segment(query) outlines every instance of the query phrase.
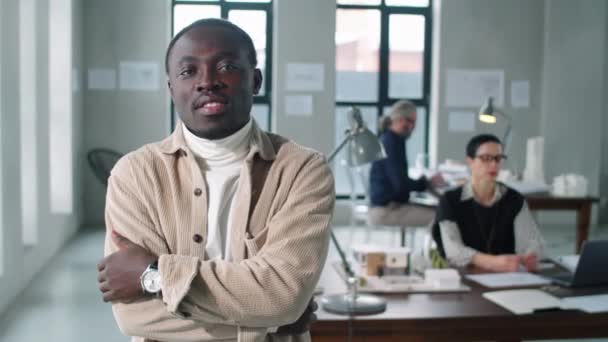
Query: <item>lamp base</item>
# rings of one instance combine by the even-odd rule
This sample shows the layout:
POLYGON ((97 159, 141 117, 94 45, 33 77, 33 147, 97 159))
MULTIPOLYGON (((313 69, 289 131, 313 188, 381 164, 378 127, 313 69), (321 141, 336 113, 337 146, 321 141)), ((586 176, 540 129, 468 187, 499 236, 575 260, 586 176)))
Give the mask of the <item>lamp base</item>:
POLYGON ((353 301, 353 296, 349 294, 335 294, 324 296, 321 300, 323 309, 328 312, 341 315, 369 315, 378 314, 386 311, 386 300, 377 296, 362 294, 357 294, 353 301))

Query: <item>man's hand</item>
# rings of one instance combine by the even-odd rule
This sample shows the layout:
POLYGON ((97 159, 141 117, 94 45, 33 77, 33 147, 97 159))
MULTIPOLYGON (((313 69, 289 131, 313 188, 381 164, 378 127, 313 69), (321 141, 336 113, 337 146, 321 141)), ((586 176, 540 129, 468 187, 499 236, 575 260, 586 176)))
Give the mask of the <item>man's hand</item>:
POLYGON ((308 306, 304 312, 297 321, 291 324, 279 327, 276 334, 281 335, 299 335, 304 333, 310 330, 311 325, 317 320, 317 316, 314 312, 318 309, 318 305, 312 298, 308 306))
POLYGON ((147 267, 149 265, 158 259, 157 257, 145 249, 135 244, 124 237, 113 231, 112 236, 113 241, 119 249, 118 251, 101 260, 98 265, 98 276, 99 288, 102 293, 104 302, 114 301, 129 302, 138 298, 143 297, 144 293, 141 286, 140 277, 147 267))

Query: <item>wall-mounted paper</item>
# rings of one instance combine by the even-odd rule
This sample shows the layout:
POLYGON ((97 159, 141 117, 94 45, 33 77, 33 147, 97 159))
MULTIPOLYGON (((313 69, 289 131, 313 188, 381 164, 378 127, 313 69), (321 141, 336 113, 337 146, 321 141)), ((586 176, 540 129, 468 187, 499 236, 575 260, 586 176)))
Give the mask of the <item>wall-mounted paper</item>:
POLYGON ((100 68, 93 68, 88 70, 88 89, 95 90, 111 90, 116 89, 116 72, 114 69, 100 68))
POLYGON ((526 80, 522 81, 511 81, 511 106, 514 108, 528 108, 530 104, 530 85, 529 81, 526 80))
POLYGON ((157 63, 147 62, 120 62, 120 72, 119 79, 120 89, 125 90, 131 90, 154 91, 159 89, 159 67, 157 63))
POLYGON ((310 95, 286 95, 285 98, 285 111, 286 115, 291 116, 312 116, 313 110, 313 97, 310 95))
POLYGON ((324 91, 324 65, 315 63, 287 63, 286 84, 286 89, 289 91, 324 91))
POLYGON ((467 111, 454 111, 449 113, 448 124, 448 131, 453 132, 471 132, 475 130, 475 113, 467 111))
POLYGON ((504 82, 504 70, 478 70, 456 69, 448 69, 447 73, 446 90, 445 105, 449 107, 472 107, 477 108, 481 107, 488 97, 493 97, 495 106, 503 106, 504 82))

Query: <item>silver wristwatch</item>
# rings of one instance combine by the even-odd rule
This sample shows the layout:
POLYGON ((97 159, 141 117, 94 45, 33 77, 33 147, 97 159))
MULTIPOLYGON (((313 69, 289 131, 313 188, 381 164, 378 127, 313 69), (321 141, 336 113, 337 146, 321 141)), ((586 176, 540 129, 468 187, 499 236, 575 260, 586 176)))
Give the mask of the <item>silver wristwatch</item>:
POLYGON ((159 295, 161 290, 161 276, 158 270, 158 261, 156 261, 149 265, 140 277, 140 280, 143 292, 148 295, 159 295))

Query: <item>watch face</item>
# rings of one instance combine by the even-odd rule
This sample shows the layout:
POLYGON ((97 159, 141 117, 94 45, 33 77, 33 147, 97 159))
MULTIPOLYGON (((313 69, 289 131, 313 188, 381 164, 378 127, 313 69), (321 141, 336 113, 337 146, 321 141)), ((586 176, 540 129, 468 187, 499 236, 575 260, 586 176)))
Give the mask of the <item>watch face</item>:
POLYGON ((149 271, 145 273, 142 280, 144 289, 149 293, 156 293, 160 291, 161 289, 161 278, 160 273, 156 270, 149 270, 149 271))

